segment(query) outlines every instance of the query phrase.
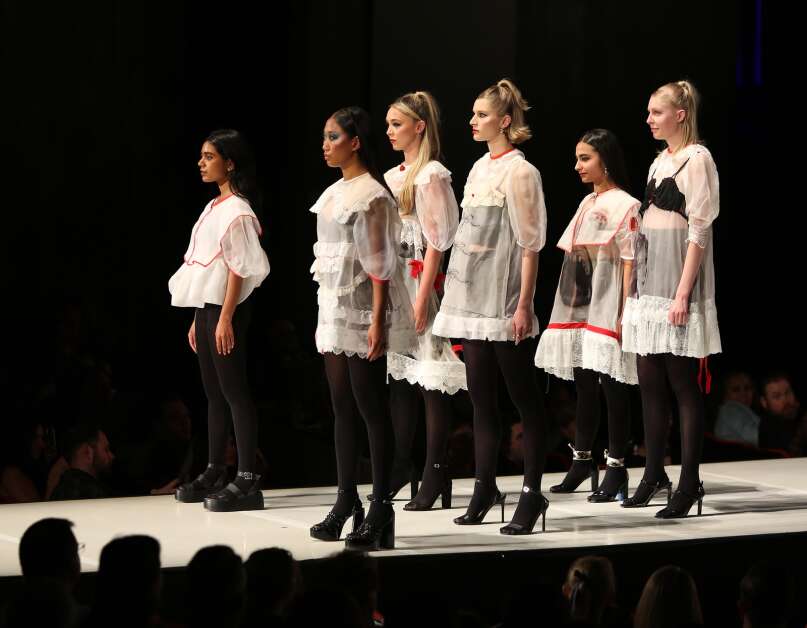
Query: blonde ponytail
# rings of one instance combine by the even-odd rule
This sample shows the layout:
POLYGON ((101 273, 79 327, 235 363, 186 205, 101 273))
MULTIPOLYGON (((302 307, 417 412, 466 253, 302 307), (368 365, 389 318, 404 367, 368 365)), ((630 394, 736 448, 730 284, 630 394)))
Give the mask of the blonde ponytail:
POLYGON ((697 115, 700 99, 699 93, 692 83, 687 80, 667 83, 656 90, 652 95, 664 99, 676 109, 685 110, 685 116, 682 123, 683 131, 683 136, 681 148, 693 144, 697 144, 701 142, 698 130, 697 115))
POLYGON ((508 79, 502 79, 492 86, 483 91, 478 97, 488 99, 496 110, 499 116, 509 115, 511 119, 510 125, 502 130, 511 144, 516 145, 524 142, 532 137, 531 131, 525 120, 525 114, 530 108, 520 91, 513 82, 508 79))
POLYGON ((423 121, 425 125, 415 163, 408 170, 398 200, 401 211, 404 215, 409 214, 413 211, 415 203, 414 195, 415 180, 419 172, 432 160, 440 159, 439 108, 434 98, 429 92, 417 91, 400 96, 391 106, 415 121, 423 121))

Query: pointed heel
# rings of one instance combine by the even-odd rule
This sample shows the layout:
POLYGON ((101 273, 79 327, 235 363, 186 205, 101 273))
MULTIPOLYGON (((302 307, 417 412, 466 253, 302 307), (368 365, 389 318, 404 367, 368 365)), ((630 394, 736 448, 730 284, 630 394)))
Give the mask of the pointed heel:
POLYGON ((701 516, 702 512, 702 498, 699 498, 697 502, 697 516, 701 516))
POLYGON ((669 506, 671 501, 672 495, 672 483, 670 482, 667 486, 667 505, 669 506))
POLYGON ((450 509, 452 502, 452 483, 450 479, 442 492, 441 499, 441 504, 443 509, 450 509))
POLYGON ((546 510, 545 508, 541 514, 542 520, 542 533, 545 532, 546 526, 546 510))
POLYGON ((502 492, 500 500, 501 510, 501 520, 503 524, 505 520, 505 502, 507 494, 502 492))
POLYGON ((591 491, 592 493, 596 491, 599 485, 599 469, 595 464, 590 471, 591 487, 591 491))

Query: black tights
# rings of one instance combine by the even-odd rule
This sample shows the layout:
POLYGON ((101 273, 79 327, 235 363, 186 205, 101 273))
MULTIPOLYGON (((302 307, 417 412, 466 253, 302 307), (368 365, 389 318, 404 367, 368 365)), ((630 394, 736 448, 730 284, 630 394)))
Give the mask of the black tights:
POLYGON ((705 425, 705 410, 703 396, 698 384, 698 359, 664 354, 638 356, 638 373, 641 392, 647 456, 644 477, 646 482, 655 483, 665 478, 664 463, 665 446, 672 416, 671 389, 677 403, 681 435, 681 472, 678 488, 685 492, 694 493, 699 483, 699 466, 702 451, 705 425))
POLYGON ((474 407, 475 478, 483 486, 489 487, 495 485, 497 460, 502 430, 498 404, 498 372, 502 373, 510 397, 520 416, 523 426, 524 470, 524 484, 539 492, 546 455, 546 418, 543 394, 537 383, 533 361, 536 343, 535 339, 527 339, 516 345, 512 342, 472 340, 463 340, 463 351, 466 367, 468 390, 474 407))
POLYGON ((386 358, 382 357, 372 362, 357 356, 347 356, 343 354, 324 353, 325 370, 329 385, 335 421, 335 446, 339 489, 343 492, 333 510, 340 515, 348 514, 355 499, 360 442, 359 434, 360 414, 365 424, 368 436, 372 469, 373 495, 380 499, 385 498, 389 491, 393 437, 385 392, 386 380, 386 358))
POLYGON ((219 305, 205 304, 204 308, 196 309, 195 316, 196 345, 203 386, 208 400, 209 463, 223 465, 231 422, 234 428, 238 457, 238 471, 255 472, 257 441, 257 414, 249 387, 246 364, 246 342, 251 312, 250 303, 244 302, 237 307, 232 318, 235 341, 234 347, 229 355, 221 355, 216 351, 215 332, 221 310, 219 305))
POLYGON ((609 376, 589 369, 574 368, 574 377, 577 399, 575 449, 585 451, 592 450, 599 426, 601 409, 599 390, 600 382, 605 395, 608 414, 608 452, 612 458, 625 458, 630 434, 630 409, 628 385, 620 383, 609 376))
POLYGON ((392 473, 392 491, 409 481, 411 469, 411 454, 414 436, 417 425, 419 397, 423 398, 425 407, 426 439, 427 447, 423 478, 425 495, 437 488, 434 484, 442 479, 442 474, 432 473, 435 464, 443 466, 445 462, 451 413, 451 400, 449 395, 435 390, 427 390, 418 385, 411 385, 408 381, 390 379, 391 414, 395 440, 395 460, 392 473))

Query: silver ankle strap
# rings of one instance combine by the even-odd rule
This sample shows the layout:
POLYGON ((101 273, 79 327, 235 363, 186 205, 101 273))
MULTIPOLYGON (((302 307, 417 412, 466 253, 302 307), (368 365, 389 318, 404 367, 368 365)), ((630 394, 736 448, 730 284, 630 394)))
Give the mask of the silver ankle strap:
POLYGON ((610 456, 608 450, 604 450, 604 454, 606 458, 606 463, 607 467, 614 468, 624 468, 624 458, 614 458, 610 456))
POLYGON ((587 461, 592 459, 591 450, 576 450, 571 442, 567 445, 569 446, 573 453, 573 461, 587 461))
POLYGON ((259 474, 252 472, 244 472, 240 471, 237 473, 237 477, 243 478, 247 480, 257 480, 261 477, 259 474))

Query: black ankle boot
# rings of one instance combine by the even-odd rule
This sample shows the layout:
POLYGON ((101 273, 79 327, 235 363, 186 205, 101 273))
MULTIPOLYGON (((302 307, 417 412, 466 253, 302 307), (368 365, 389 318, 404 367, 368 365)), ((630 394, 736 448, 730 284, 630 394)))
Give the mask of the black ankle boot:
POLYGON ((486 515, 494 505, 500 505, 501 509, 501 520, 504 524, 504 512, 506 493, 501 493, 495 485, 485 487, 479 480, 475 480, 474 491, 471 501, 465 514, 453 520, 456 525, 478 525, 482 523, 486 515))
POLYGON ((683 518, 687 517, 690 510, 696 501, 697 503, 697 515, 700 516, 702 512, 702 502, 705 495, 705 491, 702 482, 699 483, 695 491, 685 491, 679 488, 675 492, 667 507, 657 512, 655 517, 660 519, 683 518))
POLYGON ((185 503, 194 503, 203 502, 205 498, 221 490, 226 484, 226 465, 209 464, 204 472, 191 482, 185 483, 178 487, 175 492, 175 497, 177 501, 185 503))
POLYGON ((604 503, 616 501, 622 501, 627 497, 628 485, 628 472, 624 465, 624 458, 614 458, 609 456, 608 450, 605 450, 606 464, 606 473, 602 483, 592 494, 587 497, 588 501, 594 503, 604 503))
POLYGON ((666 489, 667 493, 667 503, 670 503, 672 488, 672 483, 665 474, 662 479, 656 482, 647 482, 643 477, 633 496, 627 498, 622 501, 621 506, 625 508, 646 507, 655 496, 657 494, 666 489))
POLYGON ((345 548, 350 550, 371 551, 383 549, 395 549, 395 514, 391 501, 373 499, 369 512, 361 526, 355 531, 347 535, 345 539, 345 548))
POLYGON ((264 508, 263 496, 259 489, 260 475, 250 472, 239 471, 234 481, 230 483, 221 490, 206 498, 204 502, 206 509, 215 512, 228 512, 250 510, 260 510, 264 508))
POLYGON ((591 478, 591 492, 595 491, 598 485, 599 471, 597 464, 592 458, 590 450, 576 450, 570 442, 569 446, 573 452, 573 459, 572 466, 569 470, 561 483, 550 487, 550 493, 573 493, 586 479, 591 478))
POLYGON ((338 491, 337 505, 326 516, 324 520, 314 525, 310 529, 310 536, 319 540, 326 541, 338 541, 341 535, 342 530, 348 518, 352 518, 352 529, 355 533, 364 521, 365 514, 363 506, 355 490, 352 493, 352 505, 348 505, 348 509, 341 511, 346 514, 340 514, 335 511, 340 499, 351 499, 351 494, 342 489, 338 491))
POLYGON ((427 478, 425 473, 420 489, 414 499, 404 506, 404 510, 411 511, 422 511, 431 509, 439 496, 442 496, 442 509, 450 509, 452 500, 452 481, 447 472, 447 466, 444 464, 434 464, 431 471, 439 475, 439 479, 432 483, 435 488, 428 493, 424 490, 431 478, 427 478))
POLYGON ((518 505, 512 521, 504 527, 500 528, 500 533, 506 535, 522 535, 531 534, 539 517, 542 517, 542 532, 545 532, 545 518, 549 503, 547 499, 539 492, 524 484, 520 497, 518 505))

